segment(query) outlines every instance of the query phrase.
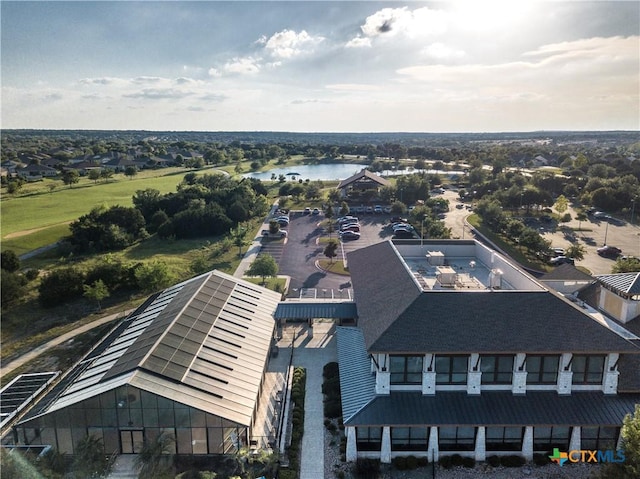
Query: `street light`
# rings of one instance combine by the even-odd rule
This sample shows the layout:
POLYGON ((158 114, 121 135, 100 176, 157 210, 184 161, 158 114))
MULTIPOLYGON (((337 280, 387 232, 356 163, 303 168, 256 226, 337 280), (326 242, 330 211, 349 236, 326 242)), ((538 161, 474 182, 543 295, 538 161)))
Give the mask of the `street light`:
POLYGON ((607 242, 608 227, 609 223, 607 220, 606 226, 604 240, 604 246, 606 246, 607 242))
POLYGON ((635 206, 635 205, 637 197, 635 197, 632 199, 632 203, 631 218, 630 222, 633 226, 634 222, 635 206))

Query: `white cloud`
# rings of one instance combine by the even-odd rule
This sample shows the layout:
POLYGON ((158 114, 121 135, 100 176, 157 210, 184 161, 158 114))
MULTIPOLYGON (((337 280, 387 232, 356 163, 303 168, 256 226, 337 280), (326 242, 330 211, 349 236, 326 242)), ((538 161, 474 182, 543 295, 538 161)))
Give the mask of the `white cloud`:
POLYGON ((324 87, 330 90, 341 91, 366 91, 364 92, 378 91, 382 89, 380 85, 366 84, 349 83, 347 84, 329 84, 324 87))
POLYGON ((371 39, 367 37, 362 37, 358 35, 349 41, 344 45, 348 48, 362 48, 371 47, 371 39))
POLYGON ((424 48, 422 52, 425 56, 440 60, 442 59, 461 58, 465 56, 465 52, 461 50, 450 47, 442 43, 438 42, 430 45, 424 48))
POLYGON ((191 92, 182 90, 167 88, 146 88, 141 90, 141 91, 123 94, 123 97, 128 98, 146 99, 150 100, 169 99, 182 99, 191 95, 191 92))
POLYGON ((312 52, 316 45, 326 40, 321 36, 314 36, 310 35, 304 30, 298 32, 287 29, 274 34, 268 39, 264 36, 259 39, 258 43, 264 44, 264 48, 272 57, 277 58, 288 59, 312 52))
POLYGON ((222 73, 217 69, 213 67, 208 70, 208 75, 212 77, 217 78, 222 76, 222 73))
POLYGON ((236 57, 227 62, 223 67, 223 71, 226 73, 235 74, 254 74, 260 72, 260 66, 259 62, 260 60, 253 57, 236 57))
POLYGON ((389 36, 403 35, 411 38, 420 36, 433 35, 438 35, 447 31, 447 15, 445 12, 424 7, 411 10, 407 7, 400 8, 385 8, 380 10, 366 18, 365 23, 361 26, 361 30, 365 37, 372 38, 384 35, 389 36))

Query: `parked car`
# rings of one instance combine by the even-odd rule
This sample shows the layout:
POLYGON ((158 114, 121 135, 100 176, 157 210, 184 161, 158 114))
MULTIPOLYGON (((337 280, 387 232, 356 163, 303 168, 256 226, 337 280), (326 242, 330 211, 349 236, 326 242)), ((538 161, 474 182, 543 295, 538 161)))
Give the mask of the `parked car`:
POLYGON ((604 245, 606 246, 601 247, 596 250, 598 255, 605 257, 609 257, 616 258, 622 254, 622 250, 614 246, 604 245))
POLYGON ((347 230, 347 231, 340 232, 340 236, 343 241, 348 240, 356 240, 360 238, 360 233, 358 232, 351 231, 347 230))
POLYGON ((553 258, 549 261, 551 265, 558 266, 562 264, 575 264, 575 263, 574 259, 566 256, 558 256, 553 258))
POLYGON ((288 234, 286 230, 279 230, 279 231, 275 233, 271 233, 268 229, 264 229, 261 233, 263 237, 274 237, 283 238, 287 237, 288 234))
POLYGON ((336 221, 340 224, 344 222, 351 221, 353 220, 358 221, 358 217, 350 215, 345 215, 347 216, 342 216, 337 218, 336 221))
POLYGON ((281 218, 277 218, 276 221, 280 226, 288 226, 289 224, 289 219, 285 217, 279 217, 281 218))
POLYGON ((554 255, 554 256, 558 257, 563 256, 565 255, 565 251, 564 248, 555 247, 551 249, 551 250, 554 255))
POLYGON ((348 224, 341 227, 340 231, 342 232, 347 231, 360 232, 360 225, 356 223, 352 224, 348 224))
POLYGON ((374 208, 374 213, 379 214, 383 213, 383 209, 382 205, 375 205, 374 208))
POLYGON ((314 208, 312 211, 312 215, 319 215, 320 213, 320 212, 318 208, 314 208))
POLYGON ((365 209, 365 213, 372 214, 374 211, 373 207, 369 206, 368 205, 365 209))
POLYGON ((401 223, 407 223, 407 218, 404 218, 399 216, 395 216, 390 219, 392 224, 401 223))
POLYGON ((395 231, 401 229, 413 230, 413 226, 407 223, 397 223, 392 226, 392 229, 395 231))
POLYGON ((392 209, 391 206, 386 206, 383 208, 383 212, 387 214, 391 213, 392 209))
POLYGON ((311 208, 309 207, 305 207, 303 211, 303 214, 307 215, 311 213, 311 208))
POLYGON ((415 234, 411 231, 409 231, 401 229, 402 230, 395 231, 393 237, 391 238, 398 239, 411 239, 415 238, 415 234))
POLYGON ((464 205, 459 203, 457 205, 456 203, 456 208, 459 209, 463 209, 464 207, 464 205))

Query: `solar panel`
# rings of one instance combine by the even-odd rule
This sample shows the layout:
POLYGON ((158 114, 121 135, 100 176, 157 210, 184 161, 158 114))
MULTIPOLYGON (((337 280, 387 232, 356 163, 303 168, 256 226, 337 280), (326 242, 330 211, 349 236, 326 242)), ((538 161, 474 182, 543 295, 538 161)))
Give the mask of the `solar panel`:
POLYGON ((2 427, 17 415, 23 409, 31 403, 61 372, 45 372, 20 375, 4 387, 0 392, 0 426, 2 427))

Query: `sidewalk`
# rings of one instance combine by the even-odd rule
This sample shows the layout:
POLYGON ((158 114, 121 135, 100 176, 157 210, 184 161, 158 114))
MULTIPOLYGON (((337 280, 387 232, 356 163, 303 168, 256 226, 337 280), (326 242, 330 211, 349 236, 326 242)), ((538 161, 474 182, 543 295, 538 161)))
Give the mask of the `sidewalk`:
POLYGON ((261 230, 269 228, 269 222, 275 212, 278 208, 277 200, 273 205, 269 213, 266 217, 261 227, 258 232, 258 235, 254 238, 233 275, 234 277, 239 278, 244 277, 252 262, 255 260, 259 253, 262 245, 262 239, 261 230))

